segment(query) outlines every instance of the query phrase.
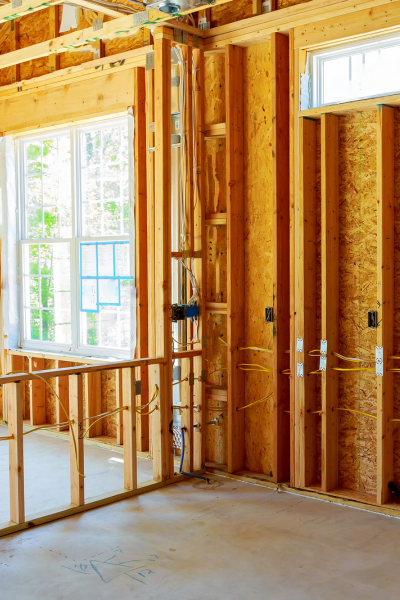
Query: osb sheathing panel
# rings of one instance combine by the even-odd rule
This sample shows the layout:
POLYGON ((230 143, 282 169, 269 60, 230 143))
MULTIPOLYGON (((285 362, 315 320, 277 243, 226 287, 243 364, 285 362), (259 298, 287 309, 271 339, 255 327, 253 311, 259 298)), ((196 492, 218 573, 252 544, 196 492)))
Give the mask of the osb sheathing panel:
MULTIPOLYGON (((209 314, 207 321, 207 361, 206 365, 207 373, 207 384, 210 384, 227 389, 227 355, 226 347, 219 338, 226 339, 227 335, 226 320, 226 315, 209 314)), ((215 462, 221 464, 227 464, 227 442, 228 438, 227 431, 227 403, 213 399, 207 398, 207 403, 206 422, 210 421, 218 417, 220 424, 216 426, 212 425, 206 426, 206 461, 215 462), (222 412, 225 417, 222 418, 217 415, 222 412)), ((206 392, 210 389, 207 385, 206 392)))
MULTIPOLYGON (((400 356, 400 112, 398 108, 395 109, 395 133, 394 137, 395 151, 395 202, 394 206, 395 216, 395 282, 394 305, 394 355, 400 356)), ((394 480, 397 484, 400 480, 400 422, 394 423, 394 480)), ((394 390, 393 394, 394 412, 394 418, 400 418, 400 374, 394 373, 394 390)))
POLYGON ((226 122, 225 95, 225 58, 224 54, 214 54, 205 58, 204 73, 205 71, 205 95, 206 99, 205 106, 205 123, 206 125, 226 122))
POLYGON ((207 269, 206 273, 207 297, 208 302, 227 302, 227 251, 226 228, 225 224, 217 226, 206 226, 207 253, 207 269))
MULTIPOLYGON (((10 46, 11 24, 9 23, 3 23, 0 27, 0 46, 1 54, 4 54, 10 52, 10 46)), ((7 85, 12 82, 12 71, 11 67, 6 69, 0 69, 0 86, 7 85)))
MULTIPOLYGON (((272 175, 272 124, 270 61, 270 43, 244 49, 243 57, 244 77, 244 158, 245 255, 245 346, 255 346, 272 350, 273 338, 272 324, 265 324, 265 306, 273 306, 272 220, 273 216, 272 175)), ((268 474, 272 471, 272 443, 273 439, 272 418, 272 399, 245 409, 245 468, 254 472, 268 474)), ((272 391, 272 374, 249 371, 245 373, 245 393, 244 404, 248 404, 264 397, 272 391)), ((245 362, 258 364, 272 368, 272 355, 261 352, 245 351, 245 362)))
POLYGON ((213 140, 207 140, 205 144, 206 148, 206 213, 226 213, 226 142, 224 138, 213 140))
MULTIPOLYGON (((377 294, 377 268, 376 255, 377 251, 376 174, 376 113, 372 111, 341 117, 339 122, 340 222, 339 244, 340 278, 339 291, 340 297, 339 352, 345 356, 366 358, 375 356, 376 331, 367 328, 367 310, 376 310, 377 294)), ((339 417, 339 486, 367 493, 376 493, 376 439, 377 435, 376 420, 360 415, 340 410, 339 417)), ((339 374, 339 407, 358 410, 376 415, 376 378, 373 372, 349 372, 339 374)), ((351 367, 353 363, 344 363, 343 367, 351 367)))
MULTIPOLYGON (((101 372, 101 412, 103 413, 112 410, 116 408, 116 370, 110 370, 101 372)), ((102 420, 102 434, 109 437, 116 437, 117 434, 116 415, 113 415, 102 420)))

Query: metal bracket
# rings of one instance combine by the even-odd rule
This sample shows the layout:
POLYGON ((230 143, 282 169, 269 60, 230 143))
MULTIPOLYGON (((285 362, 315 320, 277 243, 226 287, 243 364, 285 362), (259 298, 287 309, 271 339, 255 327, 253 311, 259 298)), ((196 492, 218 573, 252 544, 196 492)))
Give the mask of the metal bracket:
POLYGON ((297 338, 296 345, 296 352, 303 352, 303 339, 301 338, 297 338))
POLYGON ((173 32, 174 43, 182 44, 183 42, 182 37, 182 30, 178 29, 174 29, 173 32))
POLYGON ((304 377, 304 364, 302 363, 297 363, 297 377, 304 377))
POLYGON ((383 347, 377 346, 375 348, 376 369, 376 376, 383 376, 383 347))
POLYGON ((103 19, 100 17, 93 20, 93 30, 94 32, 99 30, 102 29, 103 25, 103 19))
POLYGON ((328 347, 327 340, 322 340, 321 338, 320 343, 320 353, 326 355, 328 347))
POLYGON ((326 371, 327 363, 327 358, 326 356, 322 356, 320 357, 319 366, 319 370, 322 371, 326 371))
POLYGON ((22 6, 22 0, 12 0, 12 8, 17 8, 21 6, 22 6))
POLYGON ((198 28, 202 30, 209 30, 210 28, 210 22, 205 19, 207 18, 200 18, 198 24, 198 28))
POLYGON ((144 10, 146 11, 141 11, 134 14, 133 17, 133 22, 134 26, 140 26, 149 22, 150 21, 149 10, 144 10))
POLYGON ((188 45, 188 32, 184 31, 182 31, 182 41, 183 45, 188 45))
POLYGON ((135 394, 137 395, 141 395, 141 380, 136 380, 135 383, 135 394))
MULTIPOLYGON (((154 70, 155 66, 155 64, 154 51, 146 53, 146 71, 150 70, 154 70)), ((143 14, 141 13, 136 13, 139 14, 143 14)))
POLYGON ((194 373, 189 373, 189 386, 194 386, 194 373))

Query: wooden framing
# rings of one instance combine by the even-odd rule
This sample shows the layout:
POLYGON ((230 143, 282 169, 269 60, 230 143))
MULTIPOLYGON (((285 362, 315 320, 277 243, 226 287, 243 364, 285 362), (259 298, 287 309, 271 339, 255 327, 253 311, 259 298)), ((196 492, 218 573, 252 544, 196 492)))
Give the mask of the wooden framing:
POLYGON ((24 485, 23 437, 23 406, 22 383, 17 382, 12 384, 8 396, 9 403, 8 410, 8 415, 9 435, 13 437, 9 442, 10 503, 10 520, 18 524, 24 522, 25 518, 24 485))
MULTIPOLYGON (((146 140, 146 118, 145 114, 146 102, 145 69, 137 66, 134 70, 134 103, 133 110, 135 131, 134 136, 135 184, 135 247, 135 282, 137 294, 137 334, 136 357, 141 358, 149 355, 148 334, 148 288, 147 255, 147 197, 146 140)), ((142 452, 149 450, 149 415, 136 414, 137 439, 137 450, 142 452)), ((136 375, 141 382, 141 395, 139 399, 141 404, 147 404, 149 397, 148 373, 146 368, 142 367, 141 372, 136 375)))
POLYGON ((85 501, 84 486, 84 446, 82 434, 85 428, 83 425, 83 375, 70 375, 69 380, 70 397, 69 395, 70 417, 72 426, 70 429, 70 467, 71 489, 71 503, 78 506, 83 505, 85 501))
POLYGON ((165 358, 165 367, 152 370, 151 391, 158 384, 159 392, 158 410, 152 415, 153 473, 154 480, 166 480, 171 478, 173 473, 173 458, 172 435, 168 432, 172 416, 171 408, 172 404, 172 328, 169 316, 171 301, 171 105, 171 54, 172 30, 158 27, 155 31, 155 73, 154 78, 155 114, 155 170, 157 174, 155 181, 155 233, 157 240, 155 247, 155 339, 156 352, 165 358))
MULTIPOLYGON (((67 416, 69 413, 69 378, 66 376, 62 377, 56 378, 54 387, 56 394, 59 398, 56 402, 56 422, 58 423, 67 421, 67 416)), ((67 368, 69 364, 65 361, 56 361, 55 368, 67 368)), ((59 431, 67 430, 69 428, 68 424, 58 428, 58 432, 59 431)))
POLYGON ((273 463, 272 467, 273 481, 278 482, 287 481, 290 476, 290 405, 290 379, 282 371, 288 368, 290 364, 289 356, 285 353, 290 347, 290 281, 289 277, 290 261, 289 195, 290 191, 289 158, 289 38, 279 33, 273 33, 271 43, 272 85, 272 117, 273 139, 272 143, 273 175, 273 295, 274 302, 273 363, 273 417, 274 421, 273 438, 273 463))
MULTIPOLYGON (((46 423, 45 396, 45 384, 42 380, 39 379, 30 381, 30 425, 40 425, 46 423)), ((36 358, 29 358, 29 372, 40 371, 44 371, 44 359, 36 358)))
POLYGON ((394 363, 388 357, 393 356, 394 346, 394 223, 394 135, 394 109, 388 106, 378 105, 377 148, 377 300, 378 312, 377 347, 383 347, 383 361, 384 369, 382 377, 377 377, 377 414, 378 418, 377 437, 377 504, 383 504, 389 501, 390 495, 388 484, 393 478, 393 373, 387 370, 394 363))
POLYGON ((321 278, 322 282, 321 299, 321 335, 323 340, 327 340, 328 346, 326 371, 321 373, 322 413, 322 433, 321 484, 323 492, 330 491, 338 487, 338 410, 339 390, 338 373, 331 368, 337 366, 337 359, 332 355, 332 351, 338 352, 339 346, 339 146, 338 117, 330 114, 324 114, 321 120, 321 278))
POLYGON ((124 405, 128 408, 123 411, 124 445, 124 489, 131 490, 137 489, 137 482, 136 433, 136 386, 135 369, 132 368, 122 369, 122 378, 124 405))
POLYGON ((301 118, 299 136, 299 217, 300 229, 298 238, 299 242, 296 254, 299 266, 298 279, 298 297, 296 315, 298 338, 303 340, 303 352, 296 352, 297 368, 303 369, 303 376, 298 376, 298 384, 295 391, 298 395, 299 425, 299 444, 296 448, 297 462, 299 468, 300 486, 306 487, 316 482, 316 425, 317 415, 313 413, 316 409, 315 375, 311 374, 318 369, 317 359, 308 355, 309 351, 319 348, 319 341, 316 334, 316 248, 317 244, 316 233, 316 121, 308 118, 301 118))

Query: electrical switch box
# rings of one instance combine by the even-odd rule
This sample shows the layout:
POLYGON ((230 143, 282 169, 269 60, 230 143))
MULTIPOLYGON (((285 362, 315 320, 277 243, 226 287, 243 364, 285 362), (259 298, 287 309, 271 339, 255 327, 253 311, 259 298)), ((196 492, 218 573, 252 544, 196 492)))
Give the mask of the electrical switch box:
POLYGON ((273 321, 273 307, 266 307, 265 310, 265 319, 266 323, 272 323, 273 321))
POLYGON ((377 311, 368 311, 368 328, 375 329, 378 327, 378 320, 377 311))

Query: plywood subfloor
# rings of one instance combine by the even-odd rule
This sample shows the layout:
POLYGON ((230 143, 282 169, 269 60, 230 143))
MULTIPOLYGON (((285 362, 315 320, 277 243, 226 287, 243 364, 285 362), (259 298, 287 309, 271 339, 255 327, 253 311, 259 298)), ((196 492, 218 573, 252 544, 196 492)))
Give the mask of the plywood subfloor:
POLYGON ((400 520, 317 501, 287 493, 279 493, 257 486, 213 476, 213 483, 206 489, 202 483, 187 481, 157 491, 5 538, 0 540, 1 600, 61 600, 75 598, 90 600, 140 598, 144 600, 215 600, 228 599, 319 600, 395 598, 398 590, 398 577, 400 520))

